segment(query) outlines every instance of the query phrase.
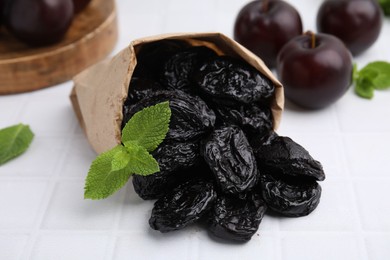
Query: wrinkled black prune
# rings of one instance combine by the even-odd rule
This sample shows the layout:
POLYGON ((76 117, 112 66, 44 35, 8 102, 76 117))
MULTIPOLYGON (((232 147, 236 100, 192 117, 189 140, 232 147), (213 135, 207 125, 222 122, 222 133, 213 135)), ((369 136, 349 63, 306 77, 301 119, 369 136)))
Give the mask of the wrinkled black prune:
POLYGON ((169 58, 177 52, 188 47, 188 45, 186 42, 177 40, 161 40, 155 42, 144 44, 138 50, 138 45, 136 48, 137 53, 136 56, 137 60, 137 64, 132 76, 158 80, 159 76, 163 70, 164 64, 169 58))
POLYGON ((198 68, 200 63, 211 57, 216 56, 216 53, 212 50, 206 47, 202 46, 192 47, 179 52, 174 55, 164 64, 164 68, 162 77, 161 81, 163 85, 172 90, 182 90, 190 93, 194 89, 192 81, 192 75, 194 71, 198 68))
POLYGON ((161 197, 165 193, 183 181, 191 179, 193 174, 186 169, 200 162, 199 142, 173 142, 165 140, 152 154, 155 159, 159 163, 160 171, 151 175, 144 176, 138 175, 133 175, 133 184, 135 192, 143 199, 155 199, 161 197))
POLYGON ((264 136, 269 134, 273 127, 272 114, 271 110, 267 107, 261 107, 255 104, 245 105, 241 105, 239 104, 233 107, 224 106, 222 105, 218 106, 214 109, 217 115, 217 118, 221 119, 223 122, 233 124, 240 126, 247 136, 254 135, 262 135, 264 136))
POLYGON ((274 95, 275 87, 271 80, 270 80, 248 64, 234 58, 223 56, 218 57, 218 58, 207 61, 202 65, 194 76, 197 84, 202 91, 214 98, 232 100, 247 104, 259 101, 265 102, 274 95))
POLYGON ((201 218, 212 206, 216 198, 216 193, 212 183, 199 179, 187 182, 186 182, 178 186, 155 202, 149 222, 151 228, 159 231, 163 233, 180 229, 185 227, 201 218))
POLYGON ((165 89, 157 82, 151 79, 132 77, 129 88, 128 96, 127 99, 129 104, 133 104, 148 96, 157 91, 161 91, 165 89))
POLYGON ((161 102, 168 101, 172 112, 169 128, 166 138, 167 140, 184 141, 192 140, 208 132, 213 128, 215 121, 215 114, 206 104, 201 98, 192 96, 181 91, 159 91, 161 92, 156 92, 130 107, 130 108, 124 116, 123 121, 125 125, 131 117, 137 112, 146 107, 154 105, 161 102))
POLYGON ((263 144, 252 144, 259 167, 267 167, 272 169, 279 170, 284 174, 303 177, 306 177, 321 181, 325 179, 325 175, 321 163, 313 159, 308 151, 288 137, 279 136, 275 134, 263 144))
POLYGON ((283 215, 291 217, 296 217, 308 215, 316 208, 319 203, 321 195, 321 186, 314 180, 302 179, 295 176, 287 176, 284 174, 276 173, 271 171, 265 174, 262 174, 260 178, 260 184, 263 196, 264 199, 270 209, 283 215))
POLYGON ((256 184, 258 177, 258 172, 255 157, 246 137, 242 130, 236 126, 225 126, 216 130, 215 130, 203 144, 201 152, 205 160, 214 174, 217 183, 220 189, 225 193, 236 194, 248 191, 256 184))
POLYGON ((267 209, 266 205, 259 194, 254 193, 247 196, 247 199, 243 200, 226 196, 218 195, 217 199, 211 212, 209 215, 209 231, 216 236, 225 239, 244 242, 250 240, 257 230, 267 209))

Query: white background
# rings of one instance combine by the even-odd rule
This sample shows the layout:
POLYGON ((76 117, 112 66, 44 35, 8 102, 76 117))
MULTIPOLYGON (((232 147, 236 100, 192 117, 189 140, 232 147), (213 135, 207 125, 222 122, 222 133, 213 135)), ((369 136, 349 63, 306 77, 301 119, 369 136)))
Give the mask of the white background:
MULTIPOLYGON (((337 103, 323 110, 312 112, 304 111, 287 104, 278 134, 289 136, 309 150, 314 157, 323 163, 328 178, 322 183, 323 193, 320 205, 310 216, 299 218, 280 218, 266 215, 257 234, 246 244, 231 244, 211 239, 203 227, 193 226, 181 231, 163 234, 151 230, 147 225, 153 202, 140 200, 134 193, 132 185, 128 185, 113 197, 102 201, 83 200, 83 184, 90 164, 96 155, 89 146, 77 122, 68 98, 73 82, 66 83, 40 91, 18 95, 0 96, 0 128, 21 122, 29 124, 36 135, 30 149, 22 156, 0 167, 0 259, 8 260, 21 259, 205 259, 390 259, 390 91, 376 92, 373 100, 365 100, 356 96, 351 88, 337 103)), ((139 37, 169 32, 186 32, 219 31, 231 37, 234 20, 239 10, 248 1, 234 0, 117 0, 120 37, 114 53, 125 47, 130 41, 139 37)), ((379 40, 371 49, 355 59, 360 67, 373 60, 384 59, 390 62, 390 18, 386 18, 379 40)), ((321 0, 296 0, 290 2, 298 9, 302 17, 305 30, 315 30, 315 16, 321 0)))

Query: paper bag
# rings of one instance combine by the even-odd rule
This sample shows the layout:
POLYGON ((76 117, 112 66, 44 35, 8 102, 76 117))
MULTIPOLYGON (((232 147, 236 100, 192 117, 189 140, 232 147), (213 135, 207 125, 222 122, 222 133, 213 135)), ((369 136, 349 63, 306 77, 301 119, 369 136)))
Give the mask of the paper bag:
POLYGON ((124 49, 112 58, 99 63, 89 68, 77 75, 74 79, 74 87, 71 94, 71 101, 81 126, 85 132, 89 142, 97 153, 99 153, 109 150, 121 142, 121 124, 123 116, 122 111, 123 104, 127 96, 131 77, 137 63, 137 52, 145 44, 157 41, 170 39, 175 40, 181 40, 193 46, 206 46, 214 50, 219 54, 223 54, 235 57, 241 58, 272 80, 276 87, 274 99, 271 103, 271 109, 273 114, 274 126, 275 131, 279 125, 284 104, 284 98, 282 85, 274 76, 261 59, 245 48, 230 38, 220 33, 184 33, 180 34, 166 34, 134 40, 128 47, 124 49))

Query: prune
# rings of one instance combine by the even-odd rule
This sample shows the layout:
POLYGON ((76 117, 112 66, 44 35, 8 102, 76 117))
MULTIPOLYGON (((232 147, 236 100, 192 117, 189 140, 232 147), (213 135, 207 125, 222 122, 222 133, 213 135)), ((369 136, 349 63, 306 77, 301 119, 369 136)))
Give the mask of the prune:
POLYGON ((248 64, 234 58, 223 56, 208 61, 202 64, 201 66, 194 76, 196 83, 204 93, 215 98, 231 100, 241 102, 247 104, 259 101, 264 102, 274 95, 275 88, 274 83, 248 64))
POLYGON ((321 194, 321 186, 314 180, 310 180, 298 178, 291 176, 286 176, 283 174, 279 174, 271 171, 271 174, 262 174, 260 178, 261 188, 264 199, 270 209, 283 215, 291 217, 296 217, 308 215, 316 208, 319 203, 321 194))
POLYGON ((155 202, 149 222, 151 228, 159 231, 163 233, 180 229, 185 227, 201 218, 212 206, 216 198, 216 193, 212 183, 200 179, 197 180, 186 182, 178 186, 169 193, 155 202))
POLYGON ((139 48, 138 46, 136 49, 137 64, 133 73, 133 76, 146 78, 153 79, 157 80, 162 73, 165 62, 173 55, 177 52, 188 47, 187 43, 183 41, 173 40, 162 40, 154 42, 150 43, 144 44, 139 48))
POLYGON ((124 111, 127 112, 124 116, 124 124, 126 124, 131 117, 137 112, 146 107, 165 101, 169 101, 170 107, 172 112, 169 129, 166 138, 167 140, 186 141, 195 139, 208 132, 213 128, 215 121, 215 114, 206 104, 203 100, 198 97, 194 97, 181 91, 159 91, 161 92, 156 92, 140 101, 124 111))
POLYGON ((222 191, 229 194, 237 194, 248 191, 256 184, 258 173, 256 162, 253 152, 243 131, 238 126, 224 126, 214 131, 204 143, 201 151, 205 160, 214 174, 217 184, 222 191))
POLYGON ((171 90, 178 90, 189 91, 193 90, 192 75, 196 68, 197 69, 200 63, 204 61, 210 57, 216 56, 216 53, 212 50, 206 47, 202 46, 192 47, 179 52, 174 55, 164 64, 164 68, 161 82, 166 87, 171 90))
POLYGON ((233 124, 240 126, 247 136, 254 134, 259 135, 267 135, 271 131, 273 127, 272 116, 271 110, 267 107, 261 107, 255 104, 247 105, 242 105, 240 104, 234 107, 223 106, 219 106, 214 109, 217 115, 217 117, 221 119, 225 122, 233 124))
POLYGON ((209 231, 216 236, 225 239, 245 242, 251 239, 258 229, 258 228, 267 209, 266 205, 259 194, 253 193, 245 200, 219 195, 209 216, 209 231))
POLYGON ((148 96, 157 91, 161 91, 165 89, 157 82, 153 80, 144 78, 132 77, 130 84, 129 89, 127 100, 130 104, 133 104, 148 96))
POLYGON ((166 192, 176 186, 182 181, 192 178, 192 173, 185 169, 196 164, 200 161, 199 146, 199 142, 178 142, 164 141, 152 154, 159 164, 160 172, 145 176, 137 175, 133 175, 133 184, 135 192, 143 199, 155 199, 161 197, 166 192))
POLYGON ((288 137, 279 136, 275 134, 264 143, 259 145, 252 143, 252 144, 259 167, 266 167, 280 170, 283 174, 296 176, 305 177, 321 181, 325 179, 325 175, 321 163, 313 159, 308 151, 288 137))

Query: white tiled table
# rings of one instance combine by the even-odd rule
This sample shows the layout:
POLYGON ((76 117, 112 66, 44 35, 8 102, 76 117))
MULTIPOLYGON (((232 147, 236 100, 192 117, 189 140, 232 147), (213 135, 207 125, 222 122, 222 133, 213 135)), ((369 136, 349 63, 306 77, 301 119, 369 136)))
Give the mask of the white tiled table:
MULTIPOLYGON (((71 81, 51 88, 30 93, 0 97, 0 128, 21 122, 29 124, 36 135, 31 147, 23 156, 0 167, 0 260, 25 259, 171 259, 343 259, 390 259, 390 91, 377 92, 373 100, 369 101, 357 97, 351 89, 339 102, 321 111, 307 112, 287 104, 279 134, 289 136, 308 149, 314 157, 322 162, 328 178, 322 183, 323 193, 320 205, 310 216, 299 218, 280 218, 268 216, 264 218, 257 235, 249 242, 243 245, 224 243, 211 239, 203 228, 194 226, 181 231, 165 234, 152 231, 147 225, 153 202, 143 201, 135 196, 132 185, 128 185, 114 196, 104 201, 83 200, 83 184, 90 164, 96 155, 89 146, 77 122, 68 98, 72 85, 71 81)), ((246 1, 236 0, 118 0, 120 38, 114 53, 125 47, 131 40, 139 37, 168 32, 193 31, 219 31, 231 36, 235 16, 246 1)), ((368 51, 355 60, 360 67, 373 60, 384 59, 390 62, 390 18, 386 18, 379 41, 368 51)), ((305 29, 315 30, 315 15, 321 0, 295 0, 291 1, 302 14, 305 29)))

